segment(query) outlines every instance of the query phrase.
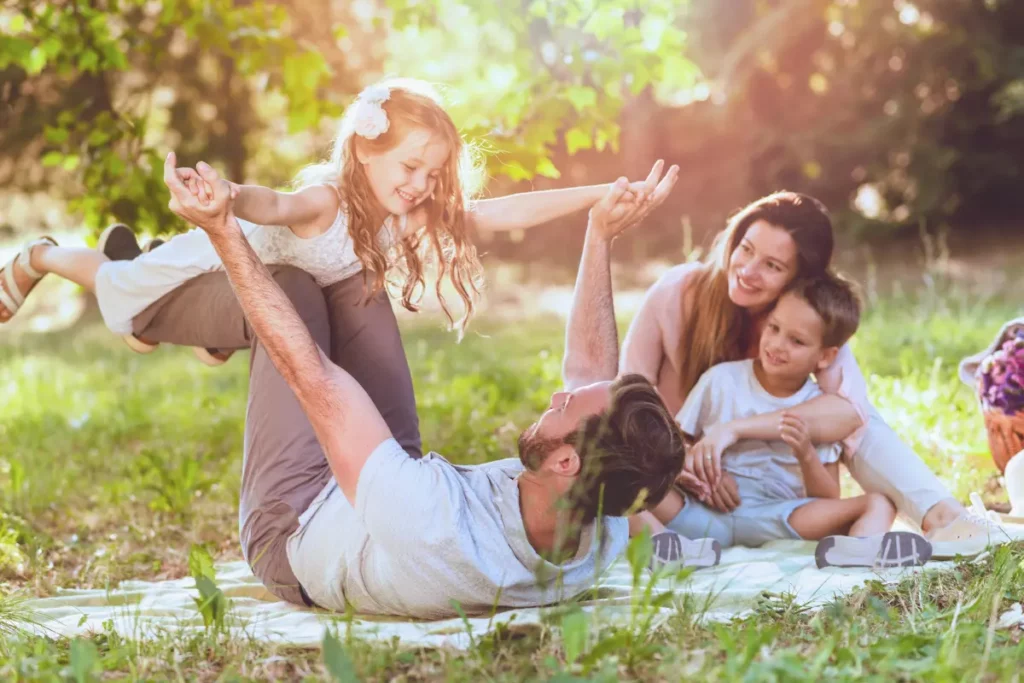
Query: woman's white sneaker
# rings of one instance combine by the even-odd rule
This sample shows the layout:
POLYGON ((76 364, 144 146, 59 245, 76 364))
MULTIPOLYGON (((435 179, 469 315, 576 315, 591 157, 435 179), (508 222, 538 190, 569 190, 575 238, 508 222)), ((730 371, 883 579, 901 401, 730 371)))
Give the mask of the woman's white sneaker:
POLYGON ((937 559, 952 559, 958 556, 971 557, 980 554, 991 546, 1012 540, 1000 524, 992 520, 988 515, 965 509, 955 520, 948 525, 931 531, 927 536, 933 547, 933 556, 937 559))

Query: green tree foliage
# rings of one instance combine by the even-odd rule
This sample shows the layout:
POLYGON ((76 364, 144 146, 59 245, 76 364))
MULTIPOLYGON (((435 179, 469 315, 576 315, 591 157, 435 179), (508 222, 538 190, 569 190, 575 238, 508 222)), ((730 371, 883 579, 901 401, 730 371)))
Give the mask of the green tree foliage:
POLYGON ((5 185, 27 189, 50 188, 72 200, 71 206, 93 227, 112 217, 152 231, 176 223, 166 208, 167 194, 160 178, 163 153, 175 146, 185 158, 205 157, 225 165, 236 178, 244 175, 245 137, 260 132, 265 125, 253 109, 253 83, 262 83, 262 97, 281 92, 286 99, 289 129, 299 130, 338 110, 318 95, 329 71, 322 55, 297 41, 284 30, 289 18, 284 7, 263 2, 235 3, 228 0, 184 0, 161 3, 131 0, 41 2, 20 0, 0 10, 0 119, 0 155, 5 185))
POLYGON ((678 25, 684 3, 674 0, 636 0, 612 3, 602 0, 526 0, 507 2, 484 0, 388 0, 393 13, 388 66, 397 73, 411 73, 447 83, 455 98, 451 113, 470 135, 485 140, 492 174, 522 181, 537 176, 560 177, 552 158, 563 148, 571 156, 582 150, 618 152, 621 111, 630 100, 651 87, 675 89, 692 87, 698 75, 696 66, 685 56, 686 36, 678 25))
MULTIPOLYGON (((187 163, 203 158, 223 167, 229 177, 279 185, 325 148, 337 117, 361 86, 389 73, 423 78, 446 85, 455 122, 486 149, 491 176, 517 182, 543 177, 574 185, 641 171, 654 155, 682 164, 684 173, 661 234, 678 241, 678 213, 690 214, 697 226, 718 227, 722 215, 758 195, 782 187, 816 193, 862 228, 995 213, 1020 204, 1024 157, 1024 4, 1010 0, 592 0, 385 0, 353 4, 318 0, 91 0, 8 0, 0 11, 0 184, 18 189, 44 189, 71 202, 93 228, 114 217, 150 231, 180 224, 168 215, 158 162, 173 148, 187 163)), ((666 242, 647 229, 643 239, 657 253, 666 242)), ((543 235, 529 235, 542 254, 552 252, 543 235)))
POLYGON ((684 35, 675 25, 677 3, 666 0, 642 0, 625 6, 592 0, 568 3, 548 0, 515 3, 388 0, 373 18, 351 16, 352 30, 332 18, 327 0, 304 3, 187 0, 160 4, 135 0, 44 3, 22 0, 0 14, 0 71, 5 129, 0 136, 0 159, 7 160, 6 174, 11 186, 59 188, 93 228, 113 217, 149 231, 175 224, 166 210, 159 163, 166 150, 174 147, 185 161, 204 158, 225 166, 230 177, 245 178, 247 161, 277 124, 253 100, 279 94, 287 100, 288 133, 317 129, 323 118, 333 118, 361 84, 388 71, 427 78, 448 84, 456 102, 452 113, 469 136, 486 140, 492 172, 515 180, 560 175, 551 159, 556 148, 616 150, 619 134, 618 115, 627 99, 654 83, 691 83, 696 69, 683 55, 684 35), (363 69, 360 78, 337 81, 349 61, 363 69), (440 62, 423 61, 424 49, 457 67, 435 72, 440 62), (381 55, 377 46, 389 41, 392 55, 381 55), (419 48, 401 50, 402 41, 419 48))

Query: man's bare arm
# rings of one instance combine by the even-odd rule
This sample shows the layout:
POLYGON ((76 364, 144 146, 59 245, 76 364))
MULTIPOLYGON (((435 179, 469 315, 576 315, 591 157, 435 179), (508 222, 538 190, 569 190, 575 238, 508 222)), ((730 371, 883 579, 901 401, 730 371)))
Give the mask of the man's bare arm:
POLYGON ((348 499, 354 504, 359 474, 370 455, 377 446, 391 436, 389 429, 365 391, 351 376, 324 356, 290 301, 251 248, 230 209, 228 195, 230 188, 204 163, 197 169, 215 193, 209 206, 202 206, 173 175, 173 157, 169 157, 170 177, 165 174, 165 181, 172 192, 171 209, 206 231, 223 263, 234 291, 253 329, 275 366, 295 393, 314 430, 340 486, 348 499))
POLYGON ((339 484, 348 499, 354 504, 359 476, 363 466, 375 448, 391 436, 389 428, 363 389, 349 374, 333 363, 321 352, 292 304, 254 252, 233 218, 236 228, 210 239, 225 265, 231 284, 253 329, 275 366, 295 393, 316 434, 339 484))
POLYGON ((599 381, 612 379, 617 375, 618 361, 618 340, 613 301, 610 268, 610 256, 611 242, 600 236, 588 225, 580 267, 577 277, 567 328, 563 366, 563 379, 565 388, 571 390, 599 381))
POLYGON ((211 242, 223 262, 233 289, 250 324, 275 366, 295 392, 307 413, 313 408, 322 410, 316 403, 327 379, 327 372, 318 347, 292 304, 250 246, 234 216, 229 215, 224 232, 210 233, 211 242))
POLYGON ((611 243, 622 231, 641 220, 668 195, 678 176, 678 168, 673 166, 659 184, 663 163, 658 161, 640 192, 641 201, 624 200, 630 187, 624 178, 620 178, 590 211, 583 253, 575 286, 572 305, 567 325, 563 371, 564 386, 570 390, 598 381, 614 379, 618 372, 618 335, 615 321, 610 268, 611 243))

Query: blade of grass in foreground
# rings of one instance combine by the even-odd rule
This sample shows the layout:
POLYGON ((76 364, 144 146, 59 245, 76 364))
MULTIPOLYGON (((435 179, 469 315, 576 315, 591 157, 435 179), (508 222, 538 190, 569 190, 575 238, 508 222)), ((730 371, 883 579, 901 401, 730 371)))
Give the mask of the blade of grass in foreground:
POLYGON ((25 626, 37 623, 34 612, 27 605, 25 599, 17 596, 0 594, 0 651, 4 650, 4 645, 8 640, 25 632, 25 626))

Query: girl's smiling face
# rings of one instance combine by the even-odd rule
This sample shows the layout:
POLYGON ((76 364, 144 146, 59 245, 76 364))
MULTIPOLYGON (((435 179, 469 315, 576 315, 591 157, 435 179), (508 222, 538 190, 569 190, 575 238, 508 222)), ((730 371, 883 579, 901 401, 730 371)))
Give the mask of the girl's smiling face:
POLYGON ((363 164, 373 195, 381 206, 390 214, 401 215, 406 214, 431 196, 451 152, 449 145, 443 138, 424 128, 412 128, 398 144, 388 150, 375 153, 357 145, 358 161, 363 164))

